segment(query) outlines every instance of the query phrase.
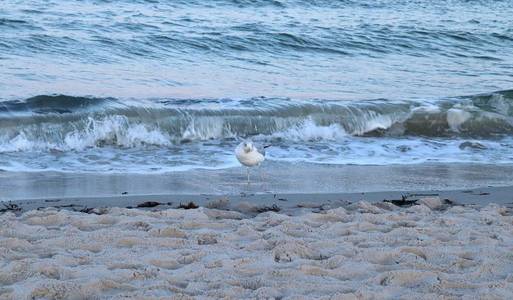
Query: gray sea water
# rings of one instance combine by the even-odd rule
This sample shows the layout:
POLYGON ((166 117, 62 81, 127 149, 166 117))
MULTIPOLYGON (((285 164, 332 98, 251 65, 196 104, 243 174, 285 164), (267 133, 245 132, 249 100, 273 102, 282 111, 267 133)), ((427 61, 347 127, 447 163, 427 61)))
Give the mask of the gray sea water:
POLYGON ((512 164, 513 158, 513 1, 424 1, 402 0, 389 1, 217 0, 195 1, 122 0, 30 1, 4 0, 0 2, 0 170, 29 172, 52 171, 110 173, 156 173, 204 168, 221 169, 239 165, 233 156, 233 149, 242 138, 251 138, 258 143, 269 143, 268 159, 281 163, 293 163, 377 165, 436 163, 512 164))

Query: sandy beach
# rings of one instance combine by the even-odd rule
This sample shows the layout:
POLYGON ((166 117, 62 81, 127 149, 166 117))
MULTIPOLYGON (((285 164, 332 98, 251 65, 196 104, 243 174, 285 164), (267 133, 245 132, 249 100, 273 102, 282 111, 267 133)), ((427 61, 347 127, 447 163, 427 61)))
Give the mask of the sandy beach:
POLYGON ((372 204, 360 201, 335 208, 318 208, 313 213, 311 207, 298 208, 292 217, 281 211, 266 211, 248 202, 238 203, 238 211, 227 209, 229 201, 220 199, 211 201, 203 207, 192 209, 158 209, 96 208, 85 213, 53 208, 30 210, 18 215, 8 211, 0 215, 0 299, 189 299, 242 298, 265 299, 303 299, 308 298, 331 299, 505 299, 513 297, 513 217, 511 208, 494 204, 480 206, 451 204, 437 197, 422 197, 413 205, 399 206, 386 202, 372 204))

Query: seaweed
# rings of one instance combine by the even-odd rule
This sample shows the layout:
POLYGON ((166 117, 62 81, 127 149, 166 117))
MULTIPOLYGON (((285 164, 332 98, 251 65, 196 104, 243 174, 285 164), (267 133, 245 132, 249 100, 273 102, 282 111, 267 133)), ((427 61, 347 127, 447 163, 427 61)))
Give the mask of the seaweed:
POLYGON ((200 207, 193 202, 191 200, 189 203, 185 204, 179 203, 181 204, 177 207, 180 209, 196 209, 200 207))
POLYGON ((382 201, 385 202, 391 203, 393 204, 400 207, 407 207, 412 206, 417 204, 418 199, 412 200, 407 200, 408 196, 404 195, 402 195, 400 200, 396 199, 389 200, 385 199, 382 201))
POLYGON ((259 213, 262 213, 270 211, 277 212, 281 211, 281 208, 275 204, 271 205, 273 206, 265 206, 259 207, 255 210, 259 213))
POLYGON ((0 209, 0 213, 3 213, 9 211, 16 212, 21 211, 21 207, 20 207, 16 204, 10 202, 8 203, 2 202, 4 203, 2 203, 5 208, 0 209))
POLYGON ((148 202, 144 202, 137 205, 137 208, 149 208, 158 206, 162 204, 163 203, 152 201, 146 201, 148 202))

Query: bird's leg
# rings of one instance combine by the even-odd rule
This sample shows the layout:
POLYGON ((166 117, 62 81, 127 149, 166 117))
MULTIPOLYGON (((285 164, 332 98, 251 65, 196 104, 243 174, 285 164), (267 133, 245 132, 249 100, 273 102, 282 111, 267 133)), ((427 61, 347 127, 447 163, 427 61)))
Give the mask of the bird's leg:
POLYGON ((247 183, 249 186, 250 182, 250 171, 248 166, 247 168, 247 183))
POLYGON ((262 188, 263 189, 265 190, 266 188, 266 181, 264 175, 265 175, 262 169, 261 165, 259 165, 258 168, 260 175, 261 182, 262 188))

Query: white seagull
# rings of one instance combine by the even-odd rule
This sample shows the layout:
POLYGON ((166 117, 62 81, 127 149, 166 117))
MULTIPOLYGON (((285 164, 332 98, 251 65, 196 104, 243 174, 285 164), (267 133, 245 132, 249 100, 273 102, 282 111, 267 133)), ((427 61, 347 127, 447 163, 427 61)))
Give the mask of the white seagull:
POLYGON ((250 183, 249 174, 249 168, 251 167, 260 165, 265 159, 265 148, 271 147, 268 145, 263 147, 262 151, 259 151, 256 146, 254 146, 253 142, 249 140, 245 140, 238 145, 235 150, 235 154, 239 162, 243 165, 247 167, 247 178, 248 184, 250 183))

